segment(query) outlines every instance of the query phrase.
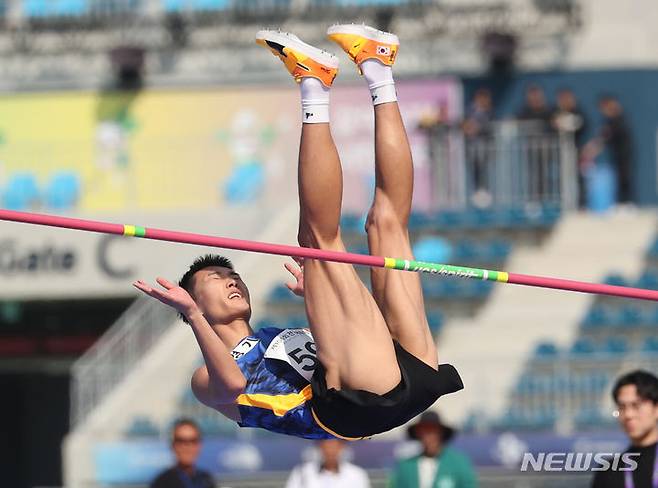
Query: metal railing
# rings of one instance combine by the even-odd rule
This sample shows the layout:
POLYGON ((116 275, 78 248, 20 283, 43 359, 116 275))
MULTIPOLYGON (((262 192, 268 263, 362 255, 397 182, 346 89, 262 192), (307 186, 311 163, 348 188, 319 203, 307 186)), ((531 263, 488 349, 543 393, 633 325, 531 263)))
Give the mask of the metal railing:
POLYGON ((164 307, 156 301, 145 297, 140 297, 128 308, 106 334, 73 365, 71 373, 72 379, 71 406, 71 426, 77 425, 83 421, 127 375, 148 349, 175 323, 175 315, 169 307, 164 307))
POLYGON ((532 122, 503 121, 492 123, 492 130, 485 135, 467 138, 459 128, 440 126, 431 129, 430 151, 434 164, 435 207, 442 209, 460 209, 472 206, 502 208, 520 207, 529 204, 552 204, 567 209, 575 208, 578 200, 577 173, 577 154, 572 133, 545 131, 532 122))

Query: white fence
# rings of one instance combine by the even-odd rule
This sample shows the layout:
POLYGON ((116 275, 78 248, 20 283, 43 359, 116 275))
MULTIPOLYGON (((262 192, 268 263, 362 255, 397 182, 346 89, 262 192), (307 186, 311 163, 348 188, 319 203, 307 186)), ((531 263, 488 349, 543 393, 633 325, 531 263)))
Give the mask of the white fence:
POLYGON ((496 208, 506 208, 522 206, 529 203, 552 204, 567 209, 575 208, 578 201, 577 153, 572 133, 545 131, 532 122, 502 121, 492 124, 492 130, 489 135, 470 138, 465 137, 461 131, 453 128, 438 127, 433 130, 431 145, 432 157, 435 163, 434 180, 436 188, 436 207, 443 209, 457 209, 472 206, 490 206, 496 208))

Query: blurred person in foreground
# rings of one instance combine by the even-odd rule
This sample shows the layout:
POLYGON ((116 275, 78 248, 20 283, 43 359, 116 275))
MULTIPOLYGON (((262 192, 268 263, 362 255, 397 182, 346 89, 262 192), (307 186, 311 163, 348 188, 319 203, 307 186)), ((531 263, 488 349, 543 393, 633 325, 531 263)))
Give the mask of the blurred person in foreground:
POLYGON ((294 468, 287 481, 285 488, 315 488, 332 487, 341 488, 370 488, 369 478, 365 470, 349 462, 344 459, 344 441, 337 439, 328 439, 317 442, 317 446, 320 454, 320 459, 302 464, 294 468))
POLYGON ((624 115, 623 107, 617 98, 611 95, 602 95, 599 100, 599 110, 603 117, 603 123, 597 136, 585 145, 581 157, 581 165, 584 171, 593 163, 597 157, 606 151, 611 163, 615 170, 617 177, 617 201, 621 204, 631 204, 633 200, 632 178, 633 174, 633 154, 631 130, 624 115))
POLYGON ((438 414, 432 410, 422 414, 418 422, 410 426, 408 431, 409 437, 420 441, 422 445, 422 453, 417 456, 400 461, 395 468, 389 480, 389 488, 440 488, 447 486, 454 488, 476 488, 478 484, 476 474, 470 460, 463 454, 447 445, 456 433, 454 429, 442 423, 438 414))
POLYGON ((175 465, 160 473, 150 485, 150 488, 214 488, 214 480, 210 474, 195 467, 201 448, 201 433, 197 424, 190 419, 180 419, 175 422, 172 431, 171 447, 175 457, 175 465))
POLYGON ((636 370, 619 378, 613 388, 612 395, 617 408, 615 412, 621 427, 629 439, 630 445, 625 453, 638 453, 632 459, 637 462, 637 469, 630 471, 610 470, 597 472, 593 479, 592 488, 649 488, 658 486, 658 377, 648 371, 636 370))
MULTIPOLYGON (((583 140, 586 127, 586 119, 584 114, 579 107, 576 97, 572 90, 565 88, 561 88, 557 94, 557 106, 552 119, 552 126, 561 134, 572 135, 576 151, 575 162, 579 161, 578 160, 577 154, 583 146, 583 140)), ((577 167, 578 199, 579 208, 585 207, 585 182, 583 173, 577 167)))

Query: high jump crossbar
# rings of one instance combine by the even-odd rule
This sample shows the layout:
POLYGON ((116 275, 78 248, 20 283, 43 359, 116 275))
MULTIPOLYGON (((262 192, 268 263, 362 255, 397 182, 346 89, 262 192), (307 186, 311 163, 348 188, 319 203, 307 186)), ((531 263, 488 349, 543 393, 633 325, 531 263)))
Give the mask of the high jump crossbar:
POLYGON ((119 235, 229 249, 325 261, 432 274, 545 288, 656 301, 658 301, 658 291, 556 278, 521 274, 453 265, 335 251, 253 241, 129 225, 110 223, 106 222, 0 209, 0 221, 9 221, 107 234, 119 235))

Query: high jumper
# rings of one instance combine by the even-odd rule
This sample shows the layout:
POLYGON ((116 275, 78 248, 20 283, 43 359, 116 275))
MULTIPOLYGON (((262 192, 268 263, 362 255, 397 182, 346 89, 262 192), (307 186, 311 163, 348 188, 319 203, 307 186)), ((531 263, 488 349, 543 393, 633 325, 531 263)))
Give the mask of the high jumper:
MULTIPOLYGON (((163 290, 138 280, 134 285, 145 293, 175 308, 192 327, 206 363, 195 371, 191 388, 198 399, 244 427, 259 427, 276 432, 314 439, 335 437, 352 440, 366 438, 402 425, 431 406, 440 396, 460 390, 464 386, 454 366, 439 363, 436 346, 428 326, 419 274, 371 268, 372 295, 351 265, 310 259, 285 265, 297 282, 287 284, 292 292, 303 297, 310 329, 264 328, 254 332, 249 323, 251 312, 249 292, 244 281, 226 258, 214 255, 198 258, 177 285, 159 277, 163 290)), ((328 37, 346 51, 358 67, 370 88, 375 120, 375 194, 366 225, 371 255, 394 255, 413 261, 407 225, 413 190, 413 166, 409 143, 398 107, 392 69, 399 46, 398 36, 361 25, 335 25, 328 30, 328 37)), ((272 31, 260 31, 256 41, 281 59, 301 88, 302 125, 298 167, 300 212, 298 239, 300 246, 325 250, 345 251, 339 227, 343 186, 341 164, 329 127, 329 93, 338 69, 338 58, 301 41, 294 34, 272 31)))

